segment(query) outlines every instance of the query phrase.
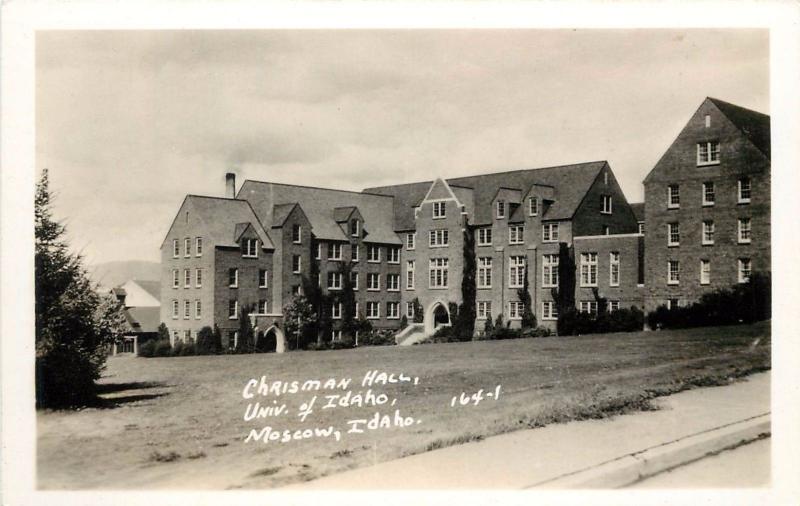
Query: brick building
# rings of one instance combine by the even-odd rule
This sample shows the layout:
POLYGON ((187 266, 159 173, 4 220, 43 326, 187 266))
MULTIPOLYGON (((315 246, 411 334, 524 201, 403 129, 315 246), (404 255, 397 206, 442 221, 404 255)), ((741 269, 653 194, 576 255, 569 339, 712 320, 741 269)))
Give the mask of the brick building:
MULTIPOLYGON (((399 329, 402 316, 422 319, 401 333, 405 343, 420 339, 451 320, 452 307, 461 303, 466 238, 475 242, 477 329, 489 317, 500 315, 514 327, 520 326, 523 308, 519 293, 527 281, 533 311, 540 324, 554 328, 558 316, 553 290, 559 286, 559 262, 566 249, 575 263, 575 305, 581 311, 596 312, 599 298, 607 299, 610 309, 636 307, 650 310, 661 304, 694 301, 701 293, 745 280, 752 270, 769 270, 769 117, 714 99, 706 100, 645 180, 645 204, 629 204, 607 162, 602 161, 370 188, 356 192, 247 180, 236 193, 232 174, 228 174, 226 198, 187 196, 162 245, 162 320, 168 324, 173 339, 191 339, 202 326, 218 324, 229 346, 236 342, 239 308, 252 304, 256 309, 253 319, 259 333, 274 332, 281 350, 283 307, 303 290, 304 282, 313 277, 326 295, 343 290, 343 266, 350 264, 357 311, 379 329, 399 329)), ((342 308, 336 303, 330 309, 333 340, 341 337, 342 308)))
POLYGON ((645 308, 649 311, 660 305, 682 305, 695 301, 704 293, 745 281, 752 271, 770 271, 770 118, 766 115, 707 97, 645 179, 645 308))

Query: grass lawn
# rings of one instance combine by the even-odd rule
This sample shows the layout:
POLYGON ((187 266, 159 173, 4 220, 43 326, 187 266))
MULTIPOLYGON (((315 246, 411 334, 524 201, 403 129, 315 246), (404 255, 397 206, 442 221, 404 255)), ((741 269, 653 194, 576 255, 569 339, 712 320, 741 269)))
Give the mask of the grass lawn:
POLYGON ((38 412, 38 487, 47 489, 206 488, 270 488, 504 432, 577 419, 611 416, 633 410, 652 409, 649 399, 695 386, 713 385, 771 367, 770 324, 766 322, 754 325, 684 330, 394 347, 371 347, 338 351, 167 358, 110 357, 102 385, 110 407, 64 412, 38 412), (266 375, 270 381, 353 378, 350 388, 355 395, 366 372, 373 369, 419 377, 419 385, 404 383, 372 387, 397 402, 395 406, 319 409, 329 391, 244 399, 241 392, 249 379, 266 375), (341 440, 321 438, 279 443, 243 442, 251 429, 267 426, 290 430, 333 426, 341 430, 341 440), (348 420, 371 417, 376 411, 393 415, 395 408, 421 422, 412 426, 366 431, 361 434, 346 433, 348 420), (288 415, 246 421, 242 418, 249 402, 273 403, 287 403, 288 415), (463 392, 492 391, 501 384, 500 397, 485 399, 475 406, 451 407, 451 398, 463 392), (296 415, 300 404, 317 394, 317 409, 303 424, 296 415))

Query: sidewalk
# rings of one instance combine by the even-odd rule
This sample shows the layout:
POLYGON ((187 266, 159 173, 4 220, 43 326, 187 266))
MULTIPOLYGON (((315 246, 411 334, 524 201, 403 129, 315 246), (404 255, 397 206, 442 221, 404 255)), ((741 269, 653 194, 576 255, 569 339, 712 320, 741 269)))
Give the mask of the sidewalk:
POLYGON ((439 489, 452 488, 475 489, 519 489, 537 487, 571 488, 576 487, 616 487, 631 483, 641 474, 649 475, 662 469, 693 460, 709 452, 721 450, 743 440, 754 439, 760 434, 769 432, 770 392, 770 372, 757 374, 728 386, 696 389, 657 399, 658 411, 636 413, 607 420, 580 421, 515 432, 488 438, 482 441, 442 449, 326 477, 290 487, 304 489, 439 489))

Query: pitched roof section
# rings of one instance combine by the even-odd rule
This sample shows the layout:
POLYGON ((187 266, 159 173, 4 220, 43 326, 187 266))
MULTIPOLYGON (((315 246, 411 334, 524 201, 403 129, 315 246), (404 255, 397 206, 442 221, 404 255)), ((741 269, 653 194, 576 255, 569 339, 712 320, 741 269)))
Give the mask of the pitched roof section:
POLYGON ((347 206, 343 207, 339 207, 334 209, 333 214, 334 220, 338 223, 346 222, 352 214, 356 207, 352 206, 347 206))
POLYGON ((157 332, 160 321, 160 307, 132 307, 125 310, 125 315, 130 327, 133 332, 144 332, 153 333, 157 332))
POLYGON ((269 249, 273 249, 274 245, 249 203, 244 200, 188 195, 187 199, 192 208, 199 216, 205 226, 204 235, 208 237, 212 244, 219 246, 227 246, 234 247, 238 246, 234 240, 237 229, 237 224, 250 223, 253 227, 261 240, 263 247, 269 249))
POLYGON ((157 300, 161 299, 160 298, 160 281, 142 280, 132 280, 137 284, 145 291, 152 296, 157 300))
POLYGON ((364 241, 380 243, 403 244, 393 230, 392 199, 386 196, 366 193, 266 182, 246 180, 240 188, 237 198, 248 200, 263 223, 275 223, 275 218, 284 204, 297 203, 306 215, 311 224, 314 235, 319 239, 347 241, 347 237, 335 219, 334 212, 335 208, 357 207, 364 218, 363 230, 366 234, 364 241))
POLYGON ((630 206, 636 218, 637 222, 642 222, 645 220, 644 213, 644 203, 631 203, 630 206))
POLYGON ((770 158, 771 147, 770 146, 770 116, 723 101, 709 96, 707 100, 711 101, 733 124, 737 126, 754 145, 768 158, 770 158))
MULTIPOLYGON (((527 192, 533 184, 547 185, 555 187, 554 202, 542 218, 548 220, 571 219, 586 193, 601 170, 607 164, 604 160, 579 164, 533 169, 528 169, 456 178, 446 180, 451 187, 472 188, 474 212, 472 223, 476 225, 483 225, 492 223, 492 210, 491 202, 501 187, 527 192)), ((377 193, 394 197, 395 231, 415 229, 413 207, 423 198, 431 183, 431 181, 365 189, 365 192, 377 193)))
POLYGON ((278 227, 282 227, 286 220, 289 216, 297 203, 290 203, 286 204, 282 204, 274 206, 272 217, 272 221, 271 225, 273 228, 278 227))

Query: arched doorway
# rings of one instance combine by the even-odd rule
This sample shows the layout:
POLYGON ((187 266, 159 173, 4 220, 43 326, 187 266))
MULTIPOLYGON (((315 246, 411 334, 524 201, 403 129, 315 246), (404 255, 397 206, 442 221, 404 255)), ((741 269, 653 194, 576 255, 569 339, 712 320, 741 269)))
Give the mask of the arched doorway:
POLYGON ((284 332, 277 325, 272 325, 264 331, 259 332, 256 328, 256 350, 260 352, 269 352, 284 353, 286 346, 284 332))
POLYGON ((449 326, 451 324, 449 311, 447 305, 440 301, 437 301, 431 304, 425 314, 424 323, 425 332, 428 334, 434 333, 438 327, 445 325, 449 326))

